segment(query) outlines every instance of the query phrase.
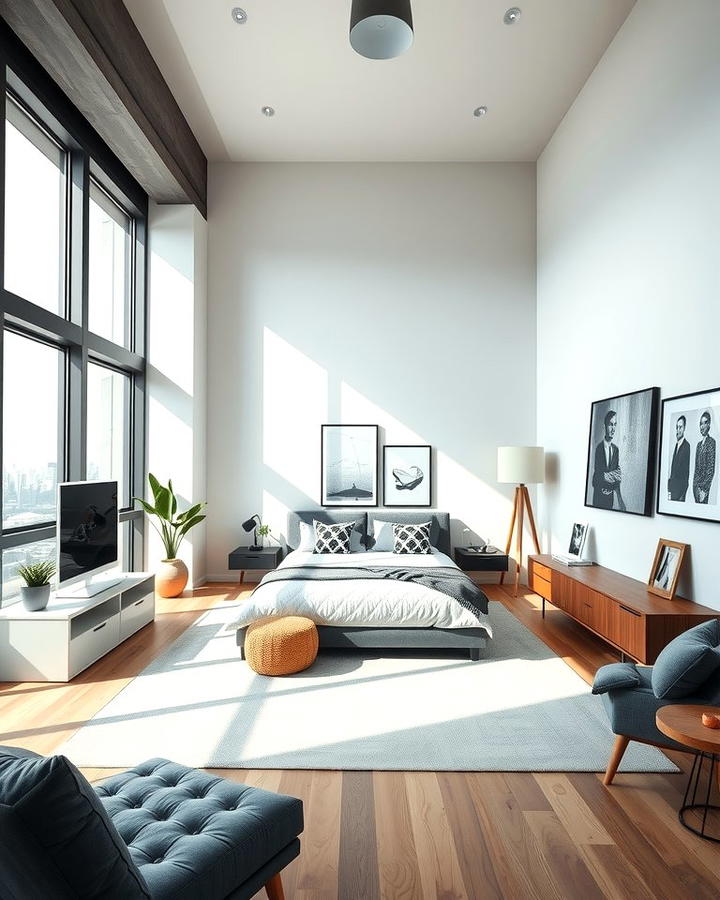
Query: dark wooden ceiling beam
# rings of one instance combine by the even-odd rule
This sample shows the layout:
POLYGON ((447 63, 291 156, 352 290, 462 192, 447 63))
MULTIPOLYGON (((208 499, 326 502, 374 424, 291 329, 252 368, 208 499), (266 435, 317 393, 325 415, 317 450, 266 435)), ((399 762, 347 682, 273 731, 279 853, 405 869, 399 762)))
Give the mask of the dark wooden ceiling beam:
POLYGON ((158 202, 180 203, 191 202, 207 216, 207 160, 122 0, 0 0, 0 14, 152 198, 158 202))

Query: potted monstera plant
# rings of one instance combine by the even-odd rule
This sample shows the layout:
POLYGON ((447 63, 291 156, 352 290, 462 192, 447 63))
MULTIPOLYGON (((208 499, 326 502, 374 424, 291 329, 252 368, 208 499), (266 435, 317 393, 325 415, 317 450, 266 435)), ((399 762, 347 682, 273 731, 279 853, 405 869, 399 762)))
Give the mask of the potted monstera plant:
POLYGON ((48 560, 41 562, 18 566, 18 573, 25 583, 20 589, 22 603, 27 611, 40 611, 46 608, 50 595, 50 581, 56 570, 54 562, 48 560))
POLYGON ((170 479, 167 486, 162 485, 153 474, 149 473, 148 478, 153 497, 153 504, 139 498, 135 498, 148 514, 153 525, 160 535, 166 555, 156 573, 155 586, 157 592, 161 597, 170 598, 179 596, 187 585, 188 573, 186 565, 178 556, 179 546, 189 530, 206 518, 202 511, 206 505, 204 501, 196 504, 183 512, 177 513, 177 500, 170 479))

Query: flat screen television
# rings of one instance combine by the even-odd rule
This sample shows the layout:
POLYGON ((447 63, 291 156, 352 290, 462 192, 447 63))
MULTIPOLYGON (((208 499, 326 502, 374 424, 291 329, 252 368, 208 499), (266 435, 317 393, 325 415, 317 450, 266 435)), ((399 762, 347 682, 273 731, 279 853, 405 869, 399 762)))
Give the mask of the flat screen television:
POLYGON ((119 571, 110 576, 98 577, 101 573, 118 567, 118 481, 65 482, 58 486, 57 526, 58 530, 58 561, 57 566, 58 582, 57 597, 92 597, 122 580, 119 571))

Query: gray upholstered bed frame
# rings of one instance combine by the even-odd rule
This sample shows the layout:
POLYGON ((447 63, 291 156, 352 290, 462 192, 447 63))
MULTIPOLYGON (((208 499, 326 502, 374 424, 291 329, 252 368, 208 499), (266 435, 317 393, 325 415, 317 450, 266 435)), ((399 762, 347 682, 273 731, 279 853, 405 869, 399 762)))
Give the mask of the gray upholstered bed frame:
MULTIPOLYGON (((481 652, 488 640, 487 632, 482 628, 467 628, 461 629, 318 626, 320 648, 423 649, 459 650, 467 651, 471 660, 479 660, 481 652)), ((372 543, 373 525, 374 521, 387 521, 408 524, 431 522, 431 543, 448 556, 452 556, 449 513, 429 511, 405 511, 383 510, 369 513, 350 510, 308 510, 288 513, 287 550, 296 549, 299 543, 301 521, 312 525, 313 518, 326 523, 346 522, 354 519, 363 543, 369 547, 372 543)), ((237 643, 243 649, 245 628, 237 632, 237 643)))

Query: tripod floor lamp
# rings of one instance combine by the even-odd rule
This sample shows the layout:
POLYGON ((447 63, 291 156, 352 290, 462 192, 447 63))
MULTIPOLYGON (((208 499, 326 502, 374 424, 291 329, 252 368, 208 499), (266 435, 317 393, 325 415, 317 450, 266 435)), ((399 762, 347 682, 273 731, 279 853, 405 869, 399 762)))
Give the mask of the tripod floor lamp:
MULTIPOLYGON (((527 489, 527 484, 543 483, 545 476, 545 456, 543 447, 504 446, 498 448, 497 479, 499 483, 512 483, 516 484, 513 509, 505 553, 510 554, 514 530, 516 529, 516 552, 515 597, 517 595, 522 565, 524 519, 527 513, 536 553, 540 554, 540 549, 530 496, 527 489)), ((504 573, 501 574, 500 584, 504 582, 504 573)))

